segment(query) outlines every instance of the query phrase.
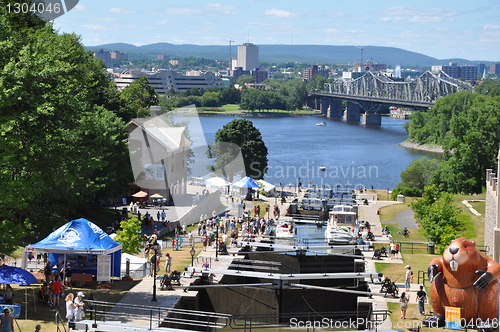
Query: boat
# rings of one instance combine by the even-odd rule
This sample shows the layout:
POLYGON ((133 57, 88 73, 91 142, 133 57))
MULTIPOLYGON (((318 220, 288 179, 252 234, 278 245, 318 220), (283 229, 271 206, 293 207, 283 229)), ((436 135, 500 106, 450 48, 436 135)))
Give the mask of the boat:
POLYGON ((289 220, 281 220, 276 223, 275 228, 275 237, 278 238, 294 238, 296 233, 296 228, 293 221, 289 220))
POLYGON ((349 205, 335 205, 332 211, 329 212, 329 218, 325 232, 325 240, 329 245, 338 244, 355 244, 356 240, 354 230, 356 226, 357 213, 354 211, 353 206, 349 205))
POLYGON ((319 122, 321 123, 317 123, 316 126, 326 126, 326 123, 324 122, 319 122))
POLYGON ((326 171, 326 167, 322 165, 322 166, 319 167, 319 171, 326 171))

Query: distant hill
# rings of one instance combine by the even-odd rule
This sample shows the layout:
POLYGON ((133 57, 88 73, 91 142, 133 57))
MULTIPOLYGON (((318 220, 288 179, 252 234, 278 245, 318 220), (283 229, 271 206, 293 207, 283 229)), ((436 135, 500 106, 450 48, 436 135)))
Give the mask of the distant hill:
MULTIPOLYGON (((297 62, 313 64, 350 64, 360 61, 361 56, 360 49, 353 46, 311 45, 259 45, 260 61, 281 63, 288 62, 297 62)), ((229 45, 210 45, 206 46, 189 44, 179 45, 167 43, 158 43, 140 46, 136 46, 125 43, 114 43, 95 46, 89 46, 85 49, 93 51, 101 49, 109 51, 113 50, 128 53, 130 58, 155 58, 159 54, 165 54, 171 57, 186 57, 190 56, 204 58, 223 60, 227 60, 229 56, 229 45)), ((471 61, 463 59, 437 59, 420 53, 412 52, 403 49, 392 47, 370 46, 364 46, 363 55, 363 61, 370 61, 387 64, 391 68, 395 65, 429 67, 433 65, 444 65, 452 61, 456 62, 460 65, 471 65, 476 64, 480 61, 471 61)), ((232 45, 231 52, 234 58, 237 54, 237 45, 232 45)), ((488 64, 487 60, 482 62, 488 64)))

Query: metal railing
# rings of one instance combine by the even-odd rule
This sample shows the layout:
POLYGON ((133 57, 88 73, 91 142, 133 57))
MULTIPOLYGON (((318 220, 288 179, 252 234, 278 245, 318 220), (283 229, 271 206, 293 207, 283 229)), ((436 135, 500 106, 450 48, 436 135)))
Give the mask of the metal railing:
POLYGON ((208 329, 217 328, 224 328, 230 325, 231 315, 200 311, 151 306, 115 303, 90 300, 86 300, 87 313, 90 313, 90 319, 96 324, 99 322, 106 322, 119 321, 122 323, 134 323, 134 325, 141 325, 148 326, 150 329, 158 327, 164 327, 175 326, 179 328, 188 329, 204 328, 208 329))
POLYGON ((252 331, 252 329, 277 328, 292 328, 295 326, 308 326, 322 328, 326 328, 346 330, 352 330, 365 329, 376 330, 390 315, 392 311, 386 310, 369 310, 365 311, 327 312, 291 313, 269 314, 233 315, 229 328, 237 330, 252 331))

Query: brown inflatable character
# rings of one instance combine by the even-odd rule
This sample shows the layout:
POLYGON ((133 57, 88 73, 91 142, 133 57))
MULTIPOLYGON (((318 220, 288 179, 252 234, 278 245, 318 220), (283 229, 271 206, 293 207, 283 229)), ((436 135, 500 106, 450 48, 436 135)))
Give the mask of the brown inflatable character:
POLYGON ((462 238, 457 238, 450 243, 443 253, 442 257, 432 259, 428 268, 428 274, 431 285, 430 294, 434 315, 425 319, 424 324, 434 327, 444 326, 445 306, 458 307, 462 308, 462 325, 466 323, 470 327, 474 326, 479 327, 482 322, 498 318, 498 279, 500 275, 500 265, 479 251, 475 246, 475 242, 462 238))

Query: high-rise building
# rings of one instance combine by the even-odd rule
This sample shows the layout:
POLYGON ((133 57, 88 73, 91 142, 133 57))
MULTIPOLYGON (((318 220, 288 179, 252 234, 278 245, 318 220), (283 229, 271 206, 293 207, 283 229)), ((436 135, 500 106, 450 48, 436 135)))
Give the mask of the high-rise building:
POLYGON ((94 57, 95 56, 103 60, 104 63, 106 68, 110 68, 111 66, 111 56, 110 52, 105 51, 102 49, 94 53, 94 57))
POLYGON ((315 65, 313 65, 308 68, 304 68, 302 74, 302 76, 303 80, 307 80, 311 79, 314 75, 320 75, 326 78, 328 78, 330 73, 329 69, 315 65))
POLYGON ((241 46, 238 46, 238 53, 237 57, 238 67, 240 67, 244 70, 254 70, 259 68, 259 47, 251 43, 245 43, 241 46))
POLYGON ((169 56, 165 54, 161 54, 157 55, 157 60, 169 60, 169 56))
POLYGON ((462 66, 458 66, 456 62, 451 62, 448 66, 444 65, 432 66, 431 71, 435 72, 439 71, 443 71, 448 75, 453 78, 462 78, 466 80, 476 80, 478 73, 478 66, 467 66, 469 65, 462 66))
POLYGON ((499 74, 500 72, 500 65, 497 61, 497 63, 494 63, 490 64, 490 67, 489 74, 496 75, 494 74, 499 74))
POLYGON ((110 53, 111 59, 118 59, 116 60, 124 59, 128 59, 128 54, 122 53, 119 51, 111 51, 110 53))

